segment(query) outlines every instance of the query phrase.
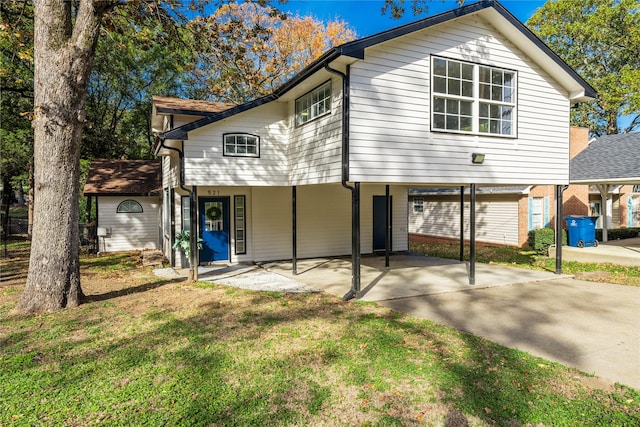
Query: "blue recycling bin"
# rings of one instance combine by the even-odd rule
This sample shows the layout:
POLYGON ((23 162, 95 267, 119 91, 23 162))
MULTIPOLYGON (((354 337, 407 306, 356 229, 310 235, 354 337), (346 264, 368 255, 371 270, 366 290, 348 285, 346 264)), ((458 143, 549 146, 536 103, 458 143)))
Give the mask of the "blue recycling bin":
POLYGON ((568 242, 569 246, 579 247, 581 248, 587 246, 598 246, 598 242, 595 238, 595 234, 596 222, 599 216, 567 216, 565 219, 567 226, 568 242))

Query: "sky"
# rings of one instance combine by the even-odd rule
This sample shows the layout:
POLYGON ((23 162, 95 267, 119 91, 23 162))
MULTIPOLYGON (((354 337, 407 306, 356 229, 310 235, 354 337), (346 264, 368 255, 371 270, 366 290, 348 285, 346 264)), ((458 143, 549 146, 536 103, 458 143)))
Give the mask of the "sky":
MULTIPOLYGON (((428 10, 426 14, 414 16, 409 5, 412 0, 406 0, 407 11, 401 19, 392 19, 389 14, 381 15, 381 9, 384 4, 384 0, 290 0, 286 3, 278 5, 279 9, 303 16, 311 15, 325 22, 333 20, 342 20, 348 23, 356 32, 358 38, 364 37, 433 15, 459 7, 456 0, 432 0, 427 2, 428 10)), ((544 4, 546 0, 502 0, 500 3, 524 24, 536 9, 544 4)), ((464 4, 470 4, 476 2, 473 0, 466 0, 464 4)))

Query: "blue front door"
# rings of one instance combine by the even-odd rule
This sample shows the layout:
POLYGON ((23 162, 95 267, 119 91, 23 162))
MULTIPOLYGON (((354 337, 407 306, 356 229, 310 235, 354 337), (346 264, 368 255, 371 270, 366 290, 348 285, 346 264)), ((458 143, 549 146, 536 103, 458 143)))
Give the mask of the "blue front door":
POLYGON ((200 229, 203 242, 199 257, 200 263, 206 263, 216 261, 224 261, 229 260, 229 237, 230 233, 229 206, 230 202, 228 197, 208 197, 199 199, 200 229))

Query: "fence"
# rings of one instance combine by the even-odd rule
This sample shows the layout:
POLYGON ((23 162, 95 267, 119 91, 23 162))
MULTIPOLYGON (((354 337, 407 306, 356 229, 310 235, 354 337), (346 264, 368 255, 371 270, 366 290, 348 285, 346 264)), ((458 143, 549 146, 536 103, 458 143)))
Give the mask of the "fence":
MULTIPOLYGON (((98 249, 97 228, 95 225, 89 225, 82 223, 79 226, 79 230, 80 248, 82 252, 92 253, 96 253, 98 249)), ((3 227, 2 234, 2 238, 5 239, 12 236, 19 237, 17 236, 27 237, 28 231, 28 219, 19 217, 13 217, 9 216, 7 221, 6 232, 3 227)), ((2 216, 0 224, 5 224, 4 216, 2 216)))

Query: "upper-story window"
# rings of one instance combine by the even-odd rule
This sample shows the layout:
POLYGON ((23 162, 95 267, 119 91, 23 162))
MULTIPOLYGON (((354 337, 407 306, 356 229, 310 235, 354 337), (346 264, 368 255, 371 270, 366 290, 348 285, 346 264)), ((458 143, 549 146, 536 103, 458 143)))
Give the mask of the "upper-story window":
POLYGON ((295 125, 299 126, 318 117, 331 113, 331 82, 330 80, 302 96, 295 101, 295 125))
POLYGON ((514 71, 437 57, 432 57, 432 130, 511 136, 515 136, 516 125, 516 75, 514 71))
POLYGON ((140 213, 144 212, 142 207, 137 201, 133 200, 125 200, 119 204, 116 211, 118 213, 140 213))
POLYGON ((260 138, 255 135, 239 133, 235 133, 231 134, 223 134, 224 144, 223 154, 226 156, 249 157, 260 157, 260 138))

